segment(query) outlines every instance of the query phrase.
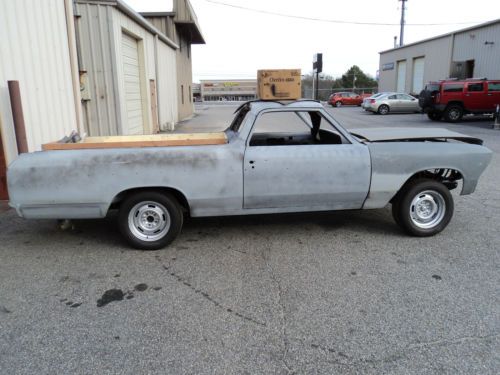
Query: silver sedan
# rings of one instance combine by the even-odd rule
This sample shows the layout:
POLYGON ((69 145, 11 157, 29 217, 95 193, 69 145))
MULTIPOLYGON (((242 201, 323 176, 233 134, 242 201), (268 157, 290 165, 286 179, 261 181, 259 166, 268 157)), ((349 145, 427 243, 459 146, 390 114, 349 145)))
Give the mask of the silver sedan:
POLYGON ((375 97, 369 98, 366 102, 364 106, 365 110, 384 115, 393 112, 400 112, 413 113, 421 111, 418 101, 415 97, 404 93, 389 93, 375 97))

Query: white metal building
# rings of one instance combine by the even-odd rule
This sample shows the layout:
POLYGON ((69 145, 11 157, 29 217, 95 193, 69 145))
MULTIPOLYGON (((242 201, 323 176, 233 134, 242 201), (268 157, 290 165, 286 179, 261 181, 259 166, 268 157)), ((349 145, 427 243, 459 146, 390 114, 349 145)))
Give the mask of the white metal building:
POLYGON ((76 25, 80 75, 84 90, 82 92, 83 118, 88 135, 116 135, 149 134, 157 132, 161 129, 171 129, 178 120, 177 100, 176 53, 178 46, 137 13, 119 0, 76 0, 76 25))
POLYGON ((6 166, 18 156, 7 80, 19 80, 29 152, 39 150, 42 144, 59 139, 75 130, 93 136, 123 134, 150 134, 162 129, 171 129, 178 120, 178 94, 176 52, 178 45, 120 0, 0 0, 0 199, 5 198, 6 166))
POLYGON ((76 98, 79 88, 77 70, 72 68, 72 64, 76 63, 76 53, 72 30, 72 0, 46 0, 42 2, 35 0, 0 0, 0 116, 1 136, 7 165, 17 157, 17 153, 7 80, 19 80, 29 151, 39 150, 41 144, 58 139, 78 128, 79 102, 76 98))
POLYGON ((399 47, 380 52, 379 77, 379 91, 397 91, 418 94, 426 82, 454 77, 461 79, 476 77, 486 77, 492 79, 500 78, 500 19, 489 22, 399 47))

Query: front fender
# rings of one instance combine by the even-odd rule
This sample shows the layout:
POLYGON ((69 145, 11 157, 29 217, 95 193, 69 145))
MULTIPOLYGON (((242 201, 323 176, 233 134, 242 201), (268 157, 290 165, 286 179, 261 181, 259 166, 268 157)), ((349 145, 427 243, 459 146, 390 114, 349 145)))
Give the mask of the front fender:
POLYGON ((440 169, 452 169, 460 172, 463 178, 463 184, 461 195, 470 194, 474 192, 480 176, 490 162, 492 155, 491 151, 484 146, 449 142, 382 142, 368 144, 372 162, 372 176, 369 194, 362 208, 381 208, 388 204, 406 182, 414 175, 425 170, 440 169))

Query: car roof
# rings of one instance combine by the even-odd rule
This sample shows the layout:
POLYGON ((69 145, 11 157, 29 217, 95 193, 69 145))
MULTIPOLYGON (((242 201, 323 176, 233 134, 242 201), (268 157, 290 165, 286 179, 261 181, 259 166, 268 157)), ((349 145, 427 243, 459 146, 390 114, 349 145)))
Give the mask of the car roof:
POLYGON ((428 82, 428 84, 442 84, 447 83, 445 84, 452 83, 475 83, 493 81, 498 81, 497 79, 477 78, 472 78, 468 79, 464 79, 460 80, 456 79, 448 79, 428 82))
POLYGON ((318 101, 310 99, 299 100, 290 102, 272 101, 257 100, 246 102, 241 105, 236 112, 245 105, 249 103, 252 113, 256 114, 265 109, 286 108, 313 108, 324 109, 323 105, 318 101))

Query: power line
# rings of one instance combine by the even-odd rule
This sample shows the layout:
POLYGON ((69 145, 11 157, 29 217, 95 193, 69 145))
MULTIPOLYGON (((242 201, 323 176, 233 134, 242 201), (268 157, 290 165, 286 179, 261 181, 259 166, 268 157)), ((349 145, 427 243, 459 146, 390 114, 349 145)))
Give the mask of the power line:
MULTIPOLYGON (((312 21, 331 23, 344 24, 360 25, 379 26, 397 26, 401 24, 396 23, 388 23, 366 22, 327 19, 294 15, 270 11, 242 6, 214 0, 203 0, 209 3, 253 12, 258 13, 282 17, 312 21)), ((469 24, 480 23, 480 21, 471 21, 469 22, 438 23, 409 23, 404 25, 409 26, 434 26, 457 25, 462 25, 469 24)))

